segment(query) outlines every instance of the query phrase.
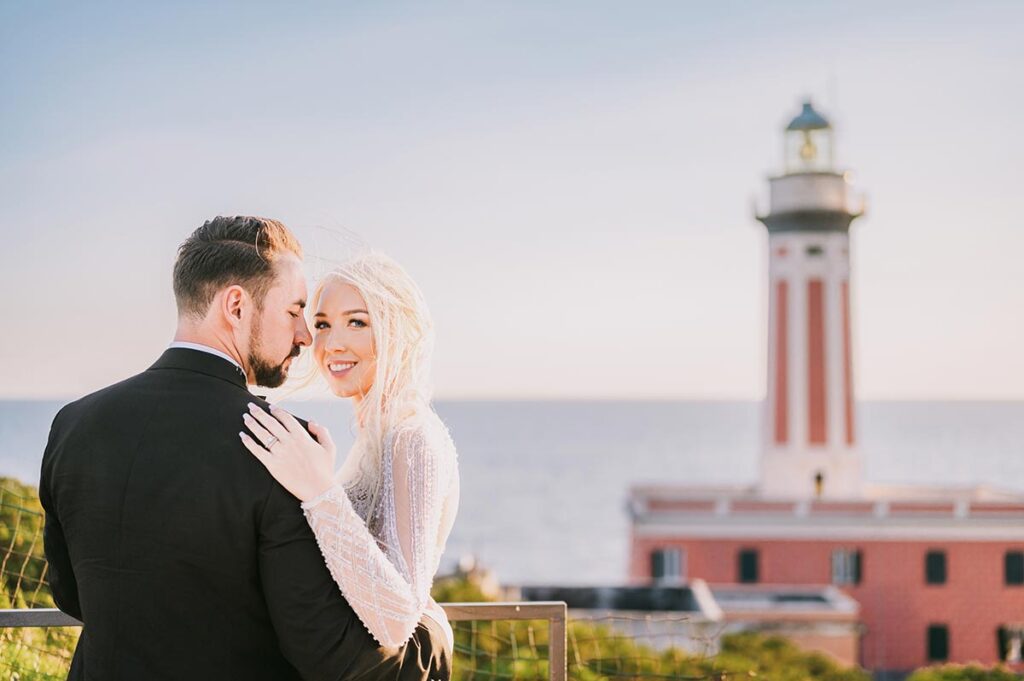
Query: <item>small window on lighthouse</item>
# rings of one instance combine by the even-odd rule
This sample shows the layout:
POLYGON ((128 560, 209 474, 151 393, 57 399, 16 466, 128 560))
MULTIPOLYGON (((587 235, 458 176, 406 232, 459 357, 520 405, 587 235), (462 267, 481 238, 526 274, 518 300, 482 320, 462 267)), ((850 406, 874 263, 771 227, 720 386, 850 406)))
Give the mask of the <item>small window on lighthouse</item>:
POLYGON ((810 101, 803 103, 802 112, 792 120, 786 128, 785 139, 785 169, 787 173, 826 172, 833 172, 833 130, 827 119, 814 109, 810 101))

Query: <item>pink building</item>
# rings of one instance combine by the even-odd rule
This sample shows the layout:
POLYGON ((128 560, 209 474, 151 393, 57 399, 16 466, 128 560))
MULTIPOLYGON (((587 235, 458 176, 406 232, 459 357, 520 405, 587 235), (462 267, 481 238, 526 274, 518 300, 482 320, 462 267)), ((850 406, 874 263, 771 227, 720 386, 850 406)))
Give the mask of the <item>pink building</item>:
POLYGON ((983 488, 946 489, 871 485, 863 480, 855 417, 849 241, 850 224, 862 213, 862 202, 853 198, 847 174, 834 169, 832 127, 808 102, 785 130, 785 173, 770 179, 770 212, 758 218, 769 231, 769 298, 768 369, 759 482, 751 488, 636 487, 631 491, 632 541, 630 576, 635 583, 703 580, 712 585, 834 585, 858 602, 863 634, 860 649, 861 665, 884 676, 939 662, 1020 662, 1024 627, 1024 495, 983 488))

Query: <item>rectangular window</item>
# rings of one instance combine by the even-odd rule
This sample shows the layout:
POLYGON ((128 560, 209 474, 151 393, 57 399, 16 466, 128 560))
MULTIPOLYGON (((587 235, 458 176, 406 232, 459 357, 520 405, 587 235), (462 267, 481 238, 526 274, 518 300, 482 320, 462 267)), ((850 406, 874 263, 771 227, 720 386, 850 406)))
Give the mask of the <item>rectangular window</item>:
POLYGON ((1005 555, 1004 572, 1004 580, 1006 585, 1024 585, 1024 551, 1007 551, 1005 555))
POLYGON ((861 551, 857 549, 837 549, 832 552, 832 583, 836 585, 856 585, 861 583, 861 576, 862 558, 861 551))
POLYGON ((946 553, 943 551, 935 550, 927 552, 925 561, 926 583, 934 585, 945 584, 947 579, 946 574, 946 553))
POLYGON ((927 634, 928 660, 931 662, 946 661, 949 657, 949 633, 947 625, 936 624, 928 627, 927 634))
POLYGON ((754 549, 741 549, 738 555, 738 581, 741 583, 757 583, 759 578, 758 550, 754 549))
POLYGON ((654 581, 682 581, 685 575, 684 564, 685 553, 681 549, 675 548, 664 548, 651 551, 651 576, 654 581))

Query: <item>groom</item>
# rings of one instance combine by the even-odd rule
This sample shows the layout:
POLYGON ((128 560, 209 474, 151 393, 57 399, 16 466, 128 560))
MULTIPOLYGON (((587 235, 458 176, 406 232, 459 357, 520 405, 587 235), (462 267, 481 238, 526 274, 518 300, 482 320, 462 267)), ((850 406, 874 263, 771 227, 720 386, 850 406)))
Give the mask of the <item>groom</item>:
POLYGON ((303 315, 306 297, 299 242, 281 222, 257 217, 217 217, 201 226, 181 245, 174 268, 174 289, 179 315, 175 341, 147 371, 65 406, 54 419, 42 466, 39 495, 46 513, 45 544, 51 589, 59 608, 84 622, 69 679, 130 680, 348 680, 438 678, 440 653, 413 640, 399 648, 379 648, 343 597, 329 573, 299 505, 243 447, 238 437, 247 402, 263 403, 248 392, 246 385, 280 386, 300 348, 312 342, 303 315))

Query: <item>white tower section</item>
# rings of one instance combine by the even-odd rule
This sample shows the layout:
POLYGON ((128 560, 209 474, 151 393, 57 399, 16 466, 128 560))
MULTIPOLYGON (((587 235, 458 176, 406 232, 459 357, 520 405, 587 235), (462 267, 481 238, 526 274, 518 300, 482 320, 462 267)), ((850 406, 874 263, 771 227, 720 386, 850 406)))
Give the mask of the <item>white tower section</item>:
POLYGON ((770 212, 758 218, 769 230, 769 314, 767 395, 764 405, 760 489, 765 496, 849 498, 861 495, 862 465, 857 446, 852 364, 849 247, 849 226, 863 206, 851 207, 851 191, 845 175, 833 169, 831 125, 808 103, 786 129, 786 166, 784 175, 770 178, 770 212))

